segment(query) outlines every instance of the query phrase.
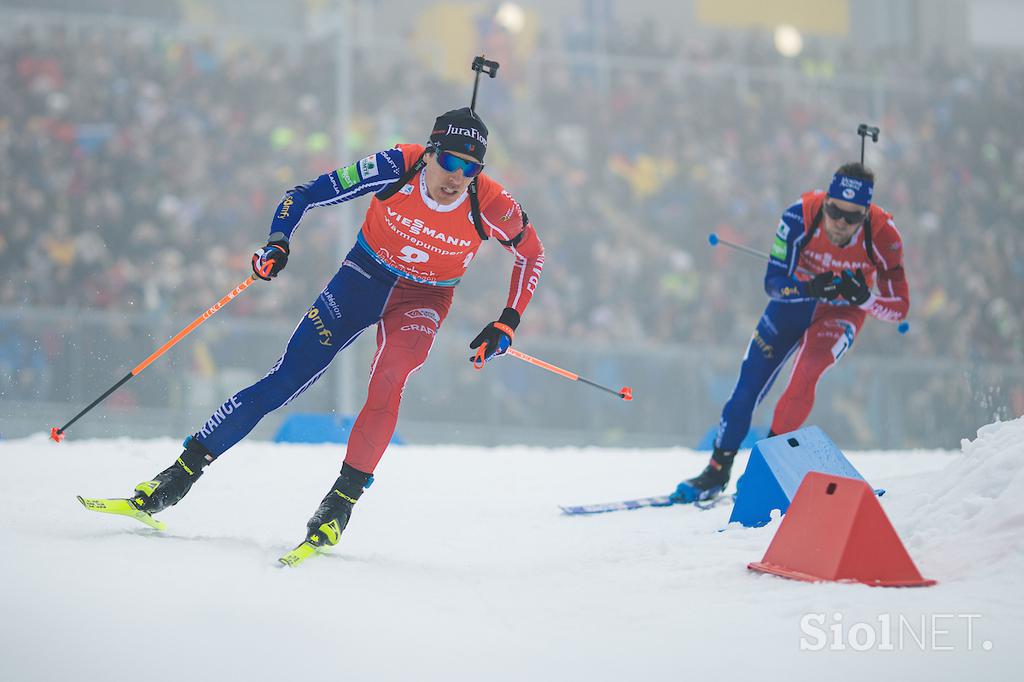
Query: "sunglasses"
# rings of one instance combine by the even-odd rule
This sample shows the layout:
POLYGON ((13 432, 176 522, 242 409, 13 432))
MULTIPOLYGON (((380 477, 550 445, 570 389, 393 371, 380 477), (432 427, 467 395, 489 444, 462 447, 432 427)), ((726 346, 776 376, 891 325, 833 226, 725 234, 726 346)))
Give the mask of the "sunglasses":
POLYGON ((447 151, 437 151, 436 157, 438 162, 442 168, 448 172, 454 172, 461 169, 464 177, 470 178, 479 175, 484 168, 484 164, 473 161, 468 161, 457 156, 447 151))
POLYGON ((864 221, 867 215, 867 211, 846 211, 841 209, 836 205, 826 201, 824 208, 827 215, 834 220, 843 220, 850 225, 855 225, 864 221))

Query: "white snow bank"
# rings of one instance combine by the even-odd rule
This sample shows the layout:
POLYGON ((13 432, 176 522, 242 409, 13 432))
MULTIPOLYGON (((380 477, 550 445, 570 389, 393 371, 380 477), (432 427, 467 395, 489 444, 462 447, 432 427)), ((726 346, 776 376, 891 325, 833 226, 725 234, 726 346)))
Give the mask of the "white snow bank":
POLYGON ((1024 417, 1015 420, 987 425, 978 430, 976 439, 962 441, 962 455, 954 458, 943 470, 923 475, 900 494, 885 499, 887 512, 894 520, 911 555, 945 580, 980 580, 1004 574, 1024 575, 1024 417))
POLYGON ((161 514, 169 529, 159 534, 127 519, 86 512, 73 496, 120 496, 173 461, 181 446, 172 440, 70 440, 58 446, 40 437, 0 443, 0 680, 41 681, 127 676, 154 682, 305 679, 414 680, 613 680, 694 678, 714 675, 734 679, 1011 679, 1024 663, 1020 543, 1021 431, 1020 421, 986 428, 964 452, 850 452, 850 458, 872 485, 889 489, 882 502, 923 574, 941 582, 933 588, 897 589, 797 582, 747 571, 746 564, 761 558, 778 526, 723 531, 731 509, 726 505, 703 512, 680 506, 573 519, 559 515, 557 506, 668 493, 679 479, 699 472, 708 455, 687 450, 395 447, 387 453, 339 546, 295 570, 276 568, 276 557, 302 539, 303 525, 336 475, 343 453, 339 447, 243 442, 211 467, 181 504, 161 514), (973 649, 967 649, 962 621, 948 621, 935 643, 955 650, 928 650, 802 651, 801 618, 816 613, 872 624, 885 615, 915 620, 937 614, 973 613, 973 649))

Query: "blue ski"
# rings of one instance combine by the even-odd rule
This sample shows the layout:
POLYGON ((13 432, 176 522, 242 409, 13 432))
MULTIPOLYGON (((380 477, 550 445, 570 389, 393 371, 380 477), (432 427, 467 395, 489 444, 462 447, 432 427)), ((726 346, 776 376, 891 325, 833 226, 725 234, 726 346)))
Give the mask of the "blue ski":
POLYGON ((559 506, 563 513, 567 515, 578 515, 593 514, 617 511, 638 509, 648 507, 661 507, 670 506, 674 504, 668 495, 636 499, 615 502, 573 506, 559 506))
MULTIPOLYGON (((678 504, 692 504, 679 501, 673 501, 669 495, 660 496, 605 503, 571 506, 559 506, 563 513, 567 515, 586 515, 654 507, 666 507, 678 504)), ((709 509, 724 503, 732 503, 733 495, 718 495, 710 500, 702 500, 691 503, 696 507, 703 510, 709 509)))

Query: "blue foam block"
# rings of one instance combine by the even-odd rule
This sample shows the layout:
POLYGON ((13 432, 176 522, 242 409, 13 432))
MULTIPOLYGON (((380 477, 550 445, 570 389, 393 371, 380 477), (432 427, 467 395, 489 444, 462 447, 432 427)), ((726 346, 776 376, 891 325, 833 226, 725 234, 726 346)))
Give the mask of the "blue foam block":
MULTIPOLYGON (((346 443, 354 421, 353 417, 349 415, 323 414, 317 413, 296 413, 288 416, 280 426, 274 438, 274 442, 309 443, 346 443)), ((391 438, 391 444, 404 444, 397 432, 391 438)))
POLYGON ((753 449, 745 471, 738 481, 734 507, 729 522, 738 522, 747 527, 765 526, 771 519, 771 511, 778 508, 784 515, 806 473, 812 471, 865 480, 840 450, 818 426, 810 426, 795 431, 758 441, 753 449))

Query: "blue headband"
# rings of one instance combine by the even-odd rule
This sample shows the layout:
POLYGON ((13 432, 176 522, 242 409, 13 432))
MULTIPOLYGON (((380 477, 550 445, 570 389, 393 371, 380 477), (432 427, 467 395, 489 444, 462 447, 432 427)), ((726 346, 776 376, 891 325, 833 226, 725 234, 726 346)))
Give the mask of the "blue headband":
POLYGON ((865 207, 870 205, 873 193, 873 182, 843 175, 836 173, 833 178, 828 190, 828 196, 835 199, 846 201, 865 207))

